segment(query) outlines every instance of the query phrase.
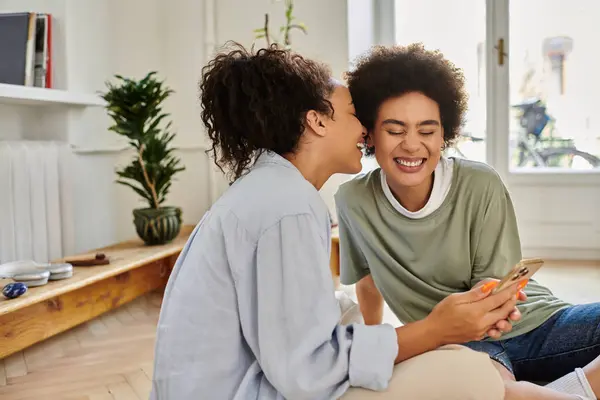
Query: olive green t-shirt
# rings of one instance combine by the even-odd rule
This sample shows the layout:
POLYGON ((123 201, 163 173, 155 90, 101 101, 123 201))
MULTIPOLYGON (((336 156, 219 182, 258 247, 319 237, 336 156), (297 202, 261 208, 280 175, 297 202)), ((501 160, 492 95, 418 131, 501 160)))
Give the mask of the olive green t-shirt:
MULTIPOLYGON (((382 188, 379 169, 357 177, 341 186, 335 196, 339 226, 341 282, 350 285, 370 274, 389 307, 404 324, 425 318, 437 303, 452 293, 467 291, 484 278, 502 278, 522 257, 517 221, 510 195, 496 171, 486 164, 463 159, 455 159, 451 186, 441 205, 430 214, 418 219, 412 219, 397 211, 385 196, 382 188)), ((507 339, 535 329, 557 311, 571 305, 553 296, 550 290, 531 279, 525 290, 529 300, 518 305, 523 318, 514 324, 513 330, 501 338, 507 339)))

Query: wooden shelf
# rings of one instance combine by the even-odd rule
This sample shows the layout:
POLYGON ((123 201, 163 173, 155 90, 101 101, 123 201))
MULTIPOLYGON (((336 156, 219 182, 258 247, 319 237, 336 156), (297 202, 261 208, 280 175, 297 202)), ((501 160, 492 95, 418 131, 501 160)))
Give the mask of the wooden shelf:
POLYGON ((4 84, 0 84, 0 103, 5 104, 28 105, 57 105, 77 107, 103 107, 105 104, 104 100, 98 95, 72 92, 62 90, 4 84))
MULTIPOLYGON (((111 264, 85 267, 74 267, 72 278, 49 282, 45 285, 31 288, 23 295, 15 299, 0 298, 0 360, 32 345, 85 322, 151 291, 164 288, 168 281, 170 273, 194 228, 194 225, 184 225, 178 237, 168 244, 155 246, 147 246, 138 238, 81 254, 88 257, 97 253, 104 253, 111 264)), ((0 280, 0 288, 13 280, 0 280)), ((0 384, 0 397, 2 397, 0 384)), ((65 260, 54 260, 60 262, 65 260)))

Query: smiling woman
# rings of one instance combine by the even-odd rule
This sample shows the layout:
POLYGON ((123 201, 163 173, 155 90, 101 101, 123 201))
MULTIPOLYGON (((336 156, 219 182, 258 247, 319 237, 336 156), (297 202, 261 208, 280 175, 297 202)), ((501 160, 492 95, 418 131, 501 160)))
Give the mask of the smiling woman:
POLYGON ((433 172, 439 166, 439 176, 446 170, 451 176, 451 167, 446 160, 440 163, 442 151, 456 139, 463 124, 463 116, 467 106, 467 94, 464 88, 464 77, 462 71, 456 67, 439 52, 428 51, 420 44, 412 44, 401 51, 388 47, 378 46, 358 60, 356 70, 348 74, 348 82, 357 110, 359 118, 369 132, 366 155, 374 155, 386 178, 392 193, 409 212, 417 211, 424 207, 432 186, 433 172), (415 195, 407 196, 407 190, 415 195), (427 65, 426 70, 421 67, 427 65))
MULTIPOLYGON (((522 258, 518 227, 511 196, 499 175, 493 168, 481 162, 442 156, 442 150, 457 137, 465 115, 467 98, 462 72, 438 52, 425 50, 421 45, 376 47, 360 59, 355 70, 349 74, 349 85, 359 118, 368 129, 367 154, 374 154, 381 168, 357 177, 341 186, 335 198, 339 220, 340 276, 342 285, 355 284, 363 319, 370 324, 380 324, 384 301, 408 330, 444 314, 449 322, 435 322, 419 336, 405 337, 399 348, 412 355, 420 354, 425 338, 437 338, 444 344, 461 344, 489 355, 506 381, 505 388, 519 398, 574 399, 558 393, 561 389, 554 385, 554 392, 542 387, 513 384, 515 380, 549 382, 584 366, 598 356, 597 367, 588 367, 590 383, 600 385, 600 360, 597 341, 576 337, 569 327, 581 324, 591 333, 598 326, 592 316, 586 326, 576 319, 578 311, 533 280, 520 282, 526 294, 518 310, 509 300, 503 303, 502 319, 494 323, 483 323, 484 332, 464 332, 465 327, 477 326, 484 317, 478 316, 454 325, 464 315, 459 303, 452 303, 440 312, 454 296, 496 283, 522 258), (564 350, 558 337, 575 337, 564 350), (594 350, 579 358, 574 356, 589 348, 594 350), (559 356, 569 353, 569 361, 559 356), (550 343, 547 352, 542 344, 550 343), (436 326, 445 332, 437 332, 436 326)), ((581 311, 597 317, 596 306, 585 306, 581 311)))
MULTIPOLYGON (((398 97, 389 99, 382 103, 376 123, 369 141, 377 148, 376 157, 379 164, 386 172, 391 190, 400 197, 405 188, 422 192, 426 196, 431 186, 432 174, 440 159, 444 141, 439 108, 435 101, 418 92, 411 92, 398 97)), ((404 204, 410 211, 416 211, 424 206, 424 201, 414 205, 404 204)))

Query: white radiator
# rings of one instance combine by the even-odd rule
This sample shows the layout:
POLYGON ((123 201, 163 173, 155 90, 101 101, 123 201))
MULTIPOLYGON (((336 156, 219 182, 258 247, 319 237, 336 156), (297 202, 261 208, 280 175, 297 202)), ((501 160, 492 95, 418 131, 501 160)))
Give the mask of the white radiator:
POLYGON ((33 260, 39 262, 47 262, 63 256, 65 223, 71 220, 65 214, 69 209, 64 202, 70 203, 65 191, 68 186, 68 161, 70 156, 67 144, 63 143, 36 141, 0 141, 0 264, 17 260, 33 260))

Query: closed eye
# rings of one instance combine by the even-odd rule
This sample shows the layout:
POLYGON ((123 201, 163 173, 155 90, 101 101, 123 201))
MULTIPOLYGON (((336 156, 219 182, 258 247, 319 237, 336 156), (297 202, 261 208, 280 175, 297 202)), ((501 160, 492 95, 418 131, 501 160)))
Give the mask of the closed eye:
POLYGON ((431 135, 436 132, 431 131, 429 132, 419 132, 423 135, 431 135))
POLYGON ((388 130, 387 132, 391 135, 400 135, 404 133, 405 132, 397 132, 388 130))

